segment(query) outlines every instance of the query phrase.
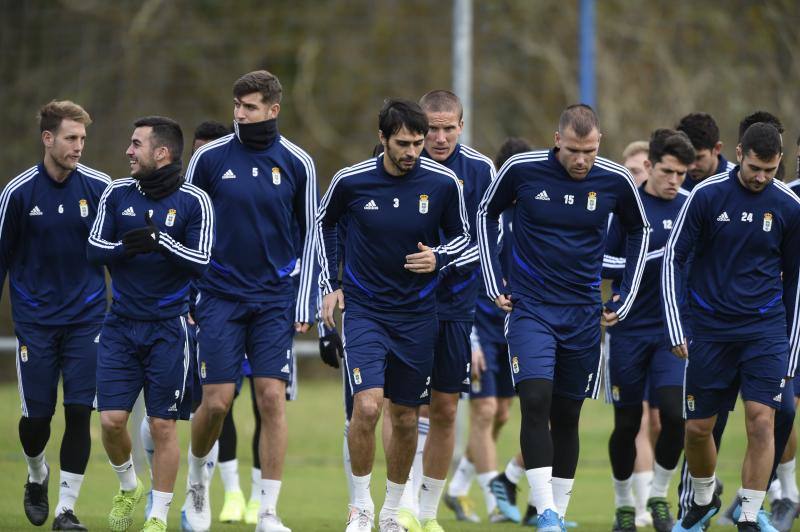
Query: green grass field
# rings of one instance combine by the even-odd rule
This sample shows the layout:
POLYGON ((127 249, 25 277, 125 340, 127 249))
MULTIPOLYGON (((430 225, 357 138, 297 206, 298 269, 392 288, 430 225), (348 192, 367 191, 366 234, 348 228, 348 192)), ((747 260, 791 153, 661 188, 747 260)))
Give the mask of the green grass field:
MULTIPOLYGON (((342 430, 341 383, 334 378, 301 381, 300 398, 288 408, 290 435, 284 482, 279 502, 279 512, 284 522, 296 532, 311 531, 344 530, 347 496, 341 461, 342 430)), ((587 401, 583 411, 581 429, 581 458, 568 518, 578 522, 580 530, 609 530, 613 515, 613 497, 607 451, 607 442, 612 422, 611 407, 600 401, 587 401)), ((19 403, 16 384, 0 384, 0 423, 6 428, 0 435, 0 493, 0 530, 21 530, 33 528, 25 518, 22 507, 22 497, 26 471, 16 429, 19 413, 19 403)), ((92 454, 76 513, 91 530, 104 530, 112 497, 118 488, 117 480, 109 465, 100 441, 100 428, 98 418, 93 415, 92 436, 92 454)), ((725 483, 724 505, 739 484, 739 469, 744 447, 743 421, 739 409, 731 418, 724 442, 718 470, 725 483)), ((245 497, 249 496, 251 456, 248 447, 253 428, 248 400, 236 402, 240 474, 245 497)), ((451 513, 443 504, 439 512, 440 522, 448 532, 490 530, 499 532, 521 529, 518 525, 463 524, 453 520, 451 513)), ((503 434, 499 446, 499 461, 501 468, 517 448, 519 421, 518 408, 515 402, 512 417, 503 434)), ((223 524, 215 520, 222 505, 222 486, 217 474, 212 489, 213 529, 221 531, 253 530, 251 526, 223 524)), ((170 513, 170 530, 179 530, 180 508, 183 503, 186 470, 183 462, 177 481, 178 490, 170 513)), ((382 503, 385 478, 382 453, 379 449, 373 476, 373 497, 378 509, 382 503)), ((59 414, 54 421, 53 435, 46 456, 57 473, 58 443, 63 425, 63 417, 59 414)), ((184 456, 188 439, 188 423, 180 422, 179 426, 184 456)), ((57 500, 57 474, 50 481, 49 498, 53 506, 57 500)), ((477 485, 473 485, 472 496, 482 510, 483 502, 477 485)), ((133 529, 137 531, 144 519, 141 502, 133 529)), ((518 500, 524 505, 528 489, 523 480, 518 500)), ((144 479, 147 473, 140 470, 139 475, 144 479)))

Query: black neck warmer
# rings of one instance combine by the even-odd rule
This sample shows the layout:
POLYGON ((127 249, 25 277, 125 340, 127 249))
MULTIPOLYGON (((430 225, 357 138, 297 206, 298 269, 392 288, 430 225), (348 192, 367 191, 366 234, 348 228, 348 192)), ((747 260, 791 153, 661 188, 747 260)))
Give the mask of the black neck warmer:
POLYGON ((240 123, 234 122, 235 133, 240 142, 249 148, 260 151, 268 148, 274 142, 278 135, 277 119, 272 119, 254 123, 240 123))
POLYGON ((145 176, 136 178, 140 188, 143 193, 150 198, 158 200, 164 198, 178 189, 183 184, 184 179, 180 172, 182 168, 181 162, 177 161, 160 168, 145 176))

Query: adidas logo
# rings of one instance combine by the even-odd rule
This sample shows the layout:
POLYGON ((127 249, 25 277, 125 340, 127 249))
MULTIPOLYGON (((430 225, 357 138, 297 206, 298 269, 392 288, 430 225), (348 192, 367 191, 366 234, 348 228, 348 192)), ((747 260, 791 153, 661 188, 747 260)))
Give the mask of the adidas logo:
POLYGON ((231 171, 233 170, 229 169, 222 175, 221 179, 235 179, 236 177, 236 175, 231 171))
POLYGON ((34 206, 29 213, 30 216, 39 216, 43 215, 43 213, 38 206, 34 206))
POLYGON ((723 213, 718 216, 716 220, 722 222, 728 222, 731 220, 730 219, 726 211, 723 212, 723 213))
POLYGON ((170 406, 168 410, 168 412, 177 412, 177 407, 176 403, 172 403, 174 404, 170 406))
POLYGON ((364 210, 378 210, 379 208, 375 202, 374 200, 371 200, 364 206, 364 210))
POLYGON ((62 481, 59 487, 68 488, 70 487, 67 481, 62 481))
POLYGON ((469 376, 462 381, 462 384, 467 385, 471 384, 470 383, 470 381, 469 376))
POLYGON ((780 401, 782 400, 782 396, 780 393, 773 397, 773 401, 780 401))
POLYGON ((547 190, 542 190, 540 193, 535 196, 536 201, 537 200, 546 201, 550 201, 550 199, 546 191, 547 190))
POLYGON ((136 216, 135 212, 132 206, 130 206, 122 212, 122 216, 136 216))
POLYGON ((422 392, 422 393, 419 397, 420 399, 428 397, 428 391, 427 389, 422 392))
POLYGON ((281 373, 289 373, 289 364, 284 364, 282 368, 281 369, 281 373))

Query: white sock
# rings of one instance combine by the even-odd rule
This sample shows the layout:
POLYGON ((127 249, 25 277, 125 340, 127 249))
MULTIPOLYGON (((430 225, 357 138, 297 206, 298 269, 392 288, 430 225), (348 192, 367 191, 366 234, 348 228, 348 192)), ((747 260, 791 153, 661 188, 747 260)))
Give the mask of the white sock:
POLYGON ((348 441, 349 423, 347 420, 344 427, 343 450, 343 462, 344 470, 348 491, 348 503, 352 506, 354 498, 353 493, 352 472, 348 441))
POLYGON ((553 477, 552 480, 552 485, 553 497, 559 516, 565 517, 572 493, 574 479, 568 479, 553 477))
POLYGON ((782 490, 782 498, 786 498, 795 503, 799 502, 800 498, 798 491, 798 486, 796 478, 796 459, 792 457, 792 459, 777 466, 777 474, 782 490))
POLYGON ((371 473, 364 476, 360 476, 352 475, 352 482, 354 490, 353 506, 359 509, 369 511, 370 513, 374 513, 374 504, 371 497, 370 488, 371 473))
POLYGON ((155 448, 154 442, 150 431, 149 418, 148 416, 143 416, 140 426, 140 438, 150 473, 150 477, 152 480, 152 465, 155 448))
POLYGON ((614 488, 615 508, 628 507, 633 507, 635 503, 632 488, 633 482, 632 477, 624 480, 619 480, 612 477, 614 488))
POLYGON ((76 500, 78 497, 84 476, 85 475, 72 473, 60 470, 59 499, 55 509, 55 517, 67 510, 74 510, 76 500))
POLYGON ((418 438, 416 450, 412 466, 412 471, 411 475, 413 484, 413 494, 417 497, 421 497, 421 486, 424 475, 423 470, 423 453, 429 429, 429 418, 420 417, 418 421, 418 438))
POLYGON ((419 517, 421 523, 430 519, 436 519, 438 507, 445 483, 445 479, 435 479, 423 475, 422 484, 420 492, 419 517))
POLYGON ((517 462, 515 457, 512 457, 509 461, 505 469, 505 474, 509 481, 517 485, 525 473, 525 469, 519 464, 517 462))
POLYGON ((218 463, 221 478, 223 483, 225 492, 233 492, 241 490, 240 486, 238 468, 238 460, 235 458, 228 461, 218 463))
POLYGON ((261 484, 261 473, 260 469, 251 468, 251 489, 250 500, 260 500, 261 484))
POLYGON ((209 453, 206 458, 206 466, 208 483, 210 484, 212 478, 217 464, 219 452, 219 445, 217 440, 212 447, 209 453))
POLYGON ((651 495, 651 486, 654 474, 653 471, 634 472, 631 477, 632 483, 632 490, 635 510, 637 515, 647 512, 646 505, 647 500, 651 495))
POLYGON ((206 472, 206 464, 211 454, 201 457, 195 456, 191 448, 188 450, 188 480, 189 484, 206 484, 208 477, 205 476, 206 472))
POLYGON ((738 522, 757 522, 757 515, 763 503, 766 493, 765 491, 746 489, 742 488, 740 491, 741 501, 741 512, 738 522))
POLYGON ((47 467, 45 457, 45 451, 43 450, 39 455, 32 457, 24 455, 28 466, 28 471, 29 481, 33 483, 42 484, 47 476, 47 467))
POLYGON ((111 465, 118 477, 120 482, 120 490, 127 491, 135 490, 137 486, 137 480, 132 457, 130 457, 125 463, 118 465, 111 463, 111 465))
POLYGON ((449 484, 447 494, 453 497, 466 496, 469 492, 470 486, 476 473, 474 465, 469 461, 465 455, 461 457, 457 468, 449 484))
POLYGON ((654 468, 652 484, 650 488, 650 497, 657 497, 666 498, 668 494, 669 484, 677 468, 669 470, 664 468, 657 463, 655 463, 654 468))
POLYGON ((715 484, 715 478, 713 475, 712 477, 700 478, 691 477, 691 481, 694 492, 694 502, 700 506, 705 506, 711 503, 713 496, 715 484))
MULTIPOLYGON (((493 512, 497 505, 496 499, 491 490, 490 485, 491 480, 498 475, 498 471, 490 471, 488 472, 477 475, 477 479, 483 493, 487 510, 487 514, 491 514, 493 512)), ((451 485, 452 487, 452 480, 451 485)))
POLYGON ((387 479, 386 484, 386 494, 384 503, 380 513, 379 520, 383 520, 389 518, 396 518, 398 512, 400 499, 401 499, 405 484, 399 484, 392 482, 387 479))
POLYGON ((265 479, 261 478, 261 502, 260 506, 261 512, 265 512, 276 513, 276 508, 282 481, 279 480, 265 479))
POLYGON ((552 467, 542 467, 527 470, 526 475, 531 491, 532 505, 536 508, 538 513, 541 514, 548 509, 558 512, 554 500, 552 482, 552 467))
POLYGON ((777 500, 782 498, 782 490, 780 481, 777 477, 770 482, 766 493, 766 497, 770 504, 777 500))
POLYGON ((161 520, 166 523, 169 509, 173 498, 173 493, 163 492, 155 490, 152 490, 152 505, 147 519, 156 518, 161 520))
POLYGON ((413 468, 409 471, 409 475, 398 507, 409 510, 416 516, 418 516, 419 504, 419 494, 413 491, 413 484, 414 486, 413 478, 413 468))

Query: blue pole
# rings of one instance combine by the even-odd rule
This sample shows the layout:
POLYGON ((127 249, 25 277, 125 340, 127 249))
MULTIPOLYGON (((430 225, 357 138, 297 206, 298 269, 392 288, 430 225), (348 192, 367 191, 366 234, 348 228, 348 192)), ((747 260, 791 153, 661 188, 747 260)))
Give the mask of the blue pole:
POLYGON ((579 44, 580 64, 580 101, 593 107, 596 106, 595 52, 595 0, 580 0, 579 44))

